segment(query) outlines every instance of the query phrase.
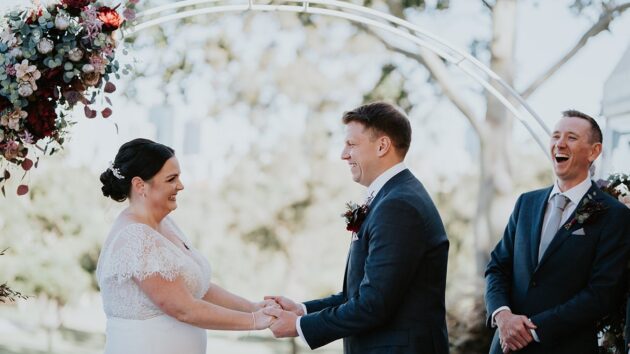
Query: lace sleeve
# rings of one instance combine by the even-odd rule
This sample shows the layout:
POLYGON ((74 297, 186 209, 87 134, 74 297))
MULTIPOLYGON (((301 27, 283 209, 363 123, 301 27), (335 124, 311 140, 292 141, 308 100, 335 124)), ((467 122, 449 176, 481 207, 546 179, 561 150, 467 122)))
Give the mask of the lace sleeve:
POLYGON ((178 276, 183 266, 174 249, 166 244, 163 238, 148 226, 141 224, 133 224, 122 229, 104 252, 104 258, 103 267, 100 271, 99 278, 103 280, 111 277, 120 283, 132 277, 141 280, 157 274, 167 280, 172 281, 178 276))

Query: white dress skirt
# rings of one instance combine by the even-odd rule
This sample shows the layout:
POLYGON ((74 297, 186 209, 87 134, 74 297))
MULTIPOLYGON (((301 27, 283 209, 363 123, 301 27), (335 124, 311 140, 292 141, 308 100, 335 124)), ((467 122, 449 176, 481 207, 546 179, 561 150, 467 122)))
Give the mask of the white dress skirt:
POLYGON ((162 315, 144 320, 136 320, 111 317, 107 319, 105 354, 205 354, 207 337, 206 330, 183 323, 167 315, 162 315))
POLYGON ((119 217, 103 246, 97 266, 96 275, 101 292, 104 310, 107 317, 105 354, 206 354, 206 330, 179 321, 165 314, 141 289, 136 282, 151 276, 158 276, 168 281, 181 278, 192 295, 200 300, 210 288, 210 267, 206 259, 197 251, 189 247, 189 243, 183 234, 170 218, 165 218, 160 225, 159 232, 144 224, 130 222, 119 217), (188 249, 173 243, 173 239, 181 241, 188 249))

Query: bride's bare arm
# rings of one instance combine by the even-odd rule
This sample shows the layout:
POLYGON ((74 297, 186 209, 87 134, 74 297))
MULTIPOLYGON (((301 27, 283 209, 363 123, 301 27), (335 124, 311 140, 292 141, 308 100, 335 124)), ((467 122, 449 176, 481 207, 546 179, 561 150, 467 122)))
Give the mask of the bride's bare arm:
MULTIPOLYGON (((264 307, 265 301, 255 303, 230 292, 228 290, 224 289, 218 285, 211 283, 209 288, 203 298, 206 301, 220 306, 239 311, 254 312, 264 307)), ((274 303, 271 301, 270 305, 274 303)))
POLYGON ((168 281, 157 274, 140 281, 134 279, 142 290, 164 313, 181 321, 201 328, 221 330, 247 330, 268 328, 274 318, 264 314, 260 311, 245 310, 246 312, 239 311, 193 297, 186 287, 183 278, 179 277, 172 281, 168 281))

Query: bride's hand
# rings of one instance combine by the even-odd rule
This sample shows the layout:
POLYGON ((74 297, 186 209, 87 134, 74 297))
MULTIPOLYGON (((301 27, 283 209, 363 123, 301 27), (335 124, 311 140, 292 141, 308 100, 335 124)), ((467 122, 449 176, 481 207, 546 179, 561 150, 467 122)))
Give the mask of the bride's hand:
POLYGON ((253 307, 253 311, 257 311, 267 307, 280 308, 281 308, 279 304, 275 301, 271 299, 267 299, 259 302, 252 303, 253 307))
POLYGON ((255 329, 258 330, 266 329, 270 327, 273 322, 276 318, 274 316, 266 315, 263 311, 262 309, 255 312, 253 312, 255 325, 255 329))

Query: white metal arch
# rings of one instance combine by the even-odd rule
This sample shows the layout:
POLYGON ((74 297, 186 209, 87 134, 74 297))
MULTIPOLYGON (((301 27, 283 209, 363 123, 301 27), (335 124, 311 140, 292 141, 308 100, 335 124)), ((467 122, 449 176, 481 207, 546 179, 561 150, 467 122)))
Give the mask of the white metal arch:
POLYGON ((243 12, 248 11, 286 12, 316 14, 344 19, 380 29, 396 35, 431 51, 459 68, 500 101, 527 130, 546 154, 547 148, 542 138, 548 138, 550 130, 539 116, 519 94, 499 76, 471 55, 461 50, 435 35, 409 22, 395 16, 362 6, 343 1, 331 0, 273 0, 273 3, 258 3, 254 0, 224 4, 224 0, 182 0, 149 9, 138 14, 138 23, 127 32, 133 33, 168 22, 211 13, 243 12), (542 137, 529 122, 536 124, 544 134, 542 137), (180 11, 176 10, 195 5, 195 9, 180 11), (495 86, 503 88, 507 94, 502 94, 495 86))

